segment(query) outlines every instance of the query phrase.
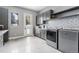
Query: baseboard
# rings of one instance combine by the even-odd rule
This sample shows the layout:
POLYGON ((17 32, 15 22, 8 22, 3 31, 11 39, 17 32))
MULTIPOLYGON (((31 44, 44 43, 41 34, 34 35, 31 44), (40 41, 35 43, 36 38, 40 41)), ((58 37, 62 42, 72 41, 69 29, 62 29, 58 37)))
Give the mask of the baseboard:
POLYGON ((19 38, 26 37, 24 36, 18 36, 16 37, 10 37, 9 40, 18 39, 19 38))
POLYGON ((25 37, 32 37, 33 35, 29 36, 20 36, 14 37, 10 37, 9 40, 12 40, 25 37))

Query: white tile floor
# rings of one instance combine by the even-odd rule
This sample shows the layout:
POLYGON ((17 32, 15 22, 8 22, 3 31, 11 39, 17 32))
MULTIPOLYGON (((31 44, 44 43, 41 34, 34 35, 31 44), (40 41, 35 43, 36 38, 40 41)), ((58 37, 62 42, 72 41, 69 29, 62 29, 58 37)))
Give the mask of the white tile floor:
POLYGON ((28 37, 24 38, 15 40, 12 40, 8 42, 2 47, 0 47, 0 53, 61 53, 61 52, 47 45, 45 41, 37 37, 28 37))

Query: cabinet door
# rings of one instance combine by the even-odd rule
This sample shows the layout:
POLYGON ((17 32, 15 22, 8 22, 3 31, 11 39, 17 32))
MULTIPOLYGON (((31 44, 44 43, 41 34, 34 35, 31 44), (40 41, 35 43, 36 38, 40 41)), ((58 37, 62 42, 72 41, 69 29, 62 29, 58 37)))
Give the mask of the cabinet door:
POLYGON ((3 36, 0 36, 0 47, 4 46, 3 45, 3 36))
POLYGON ((36 21, 38 26, 39 22, 39 15, 37 15, 37 20, 36 21))
POLYGON ((42 15, 38 15, 37 18, 37 24, 43 24, 43 16, 42 15))
POLYGON ((0 47, 4 46, 3 45, 3 41, 0 41, 0 47))
POLYGON ((59 31, 59 50, 67 53, 77 53, 78 51, 78 33, 76 32, 63 31, 59 31))
POLYGON ((46 39, 46 31, 45 30, 41 30, 41 38, 46 39))
POLYGON ((3 41, 3 36, 0 36, 0 41, 3 41))
POLYGON ((2 8, 1 7, 2 11, 1 10, 2 14, 1 13, 2 17, 2 24, 4 25, 4 29, 8 29, 8 9, 2 8))

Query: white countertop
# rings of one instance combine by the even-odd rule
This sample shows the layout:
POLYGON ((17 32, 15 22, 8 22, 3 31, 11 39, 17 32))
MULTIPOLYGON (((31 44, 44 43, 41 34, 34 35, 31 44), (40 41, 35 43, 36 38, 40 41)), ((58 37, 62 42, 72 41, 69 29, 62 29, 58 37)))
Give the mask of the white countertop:
POLYGON ((9 30, 0 30, 0 36, 1 36, 7 32, 9 30))
POLYGON ((0 26, 4 26, 5 25, 0 25, 0 26))

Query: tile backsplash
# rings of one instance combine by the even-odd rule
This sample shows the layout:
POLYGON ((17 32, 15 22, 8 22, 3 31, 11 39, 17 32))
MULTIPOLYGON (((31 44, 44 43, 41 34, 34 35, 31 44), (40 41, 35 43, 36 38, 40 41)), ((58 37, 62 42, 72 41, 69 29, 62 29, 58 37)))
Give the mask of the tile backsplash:
POLYGON ((66 28, 79 28, 79 15, 72 15, 74 16, 69 16, 61 18, 53 19, 49 21, 48 20, 47 28, 49 29, 53 29, 66 28))

